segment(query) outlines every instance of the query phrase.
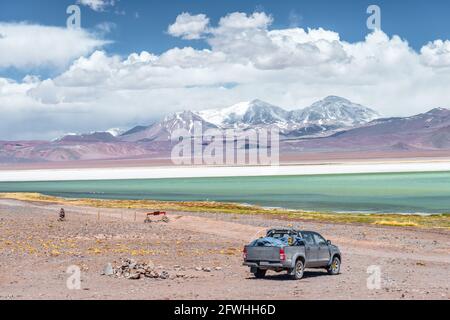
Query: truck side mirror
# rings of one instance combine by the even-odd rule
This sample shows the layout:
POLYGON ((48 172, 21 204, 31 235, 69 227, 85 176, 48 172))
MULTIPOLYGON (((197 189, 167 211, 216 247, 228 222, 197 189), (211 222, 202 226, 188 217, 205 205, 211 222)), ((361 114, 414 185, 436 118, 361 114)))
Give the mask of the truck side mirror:
POLYGON ((327 240, 327 244, 330 245, 331 245, 331 241, 329 240, 327 240))

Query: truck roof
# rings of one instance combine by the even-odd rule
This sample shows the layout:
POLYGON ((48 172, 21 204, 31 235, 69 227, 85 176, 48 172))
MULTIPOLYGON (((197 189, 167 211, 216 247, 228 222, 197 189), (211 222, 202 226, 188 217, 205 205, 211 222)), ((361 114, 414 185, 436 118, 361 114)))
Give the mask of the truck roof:
POLYGON ((297 233, 301 231, 299 230, 291 228, 281 227, 279 228, 272 228, 267 230, 267 232, 274 231, 284 231, 297 233))

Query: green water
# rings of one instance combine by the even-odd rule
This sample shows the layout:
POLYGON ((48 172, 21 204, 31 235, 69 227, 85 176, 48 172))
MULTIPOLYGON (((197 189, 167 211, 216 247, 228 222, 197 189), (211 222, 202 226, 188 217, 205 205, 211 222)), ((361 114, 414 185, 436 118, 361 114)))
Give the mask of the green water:
POLYGON ((387 212, 410 213, 450 213, 450 172, 433 173, 369 174, 302 176, 239 177, 141 180, 41 182, 26 182, 0 183, 0 192, 37 192, 50 195, 74 198, 135 199, 145 199, 187 201, 204 201, 204 200, 253 204, 269 207, 280 207, 293 209, 316 210, 335 212, 387 212))

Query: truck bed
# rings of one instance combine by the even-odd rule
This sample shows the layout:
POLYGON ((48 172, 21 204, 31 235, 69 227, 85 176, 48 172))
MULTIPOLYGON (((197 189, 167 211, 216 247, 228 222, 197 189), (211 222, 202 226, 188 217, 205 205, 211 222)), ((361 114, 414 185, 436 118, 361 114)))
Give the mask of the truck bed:
POLYGON ((259 261, 276 262, 280 262, 280 247, 264 247, 252 246, 248 246, 246 247, 247 253, 247 257, 246 261, 252 262, 253 261, 259 261))

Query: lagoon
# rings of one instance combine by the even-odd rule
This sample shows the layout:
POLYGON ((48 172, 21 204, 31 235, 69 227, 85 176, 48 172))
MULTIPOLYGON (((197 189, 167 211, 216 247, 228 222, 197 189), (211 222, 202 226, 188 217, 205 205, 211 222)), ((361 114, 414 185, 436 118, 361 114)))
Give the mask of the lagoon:
POLYGON ((48 195, 73 198, 126 199, 132 200, 141 199, 176 201, 214 201, 243 203, 268 207, 280 207, 290 209, 299 209, 311 211, 337 212, 388 213, 450 213, 450 172, 431 172, 429 173, 391 173, 291 176, 236 177, 156 179, 128 180, 64 181, 34 182, 0 182, 0 192, 38 192, 48 195))

